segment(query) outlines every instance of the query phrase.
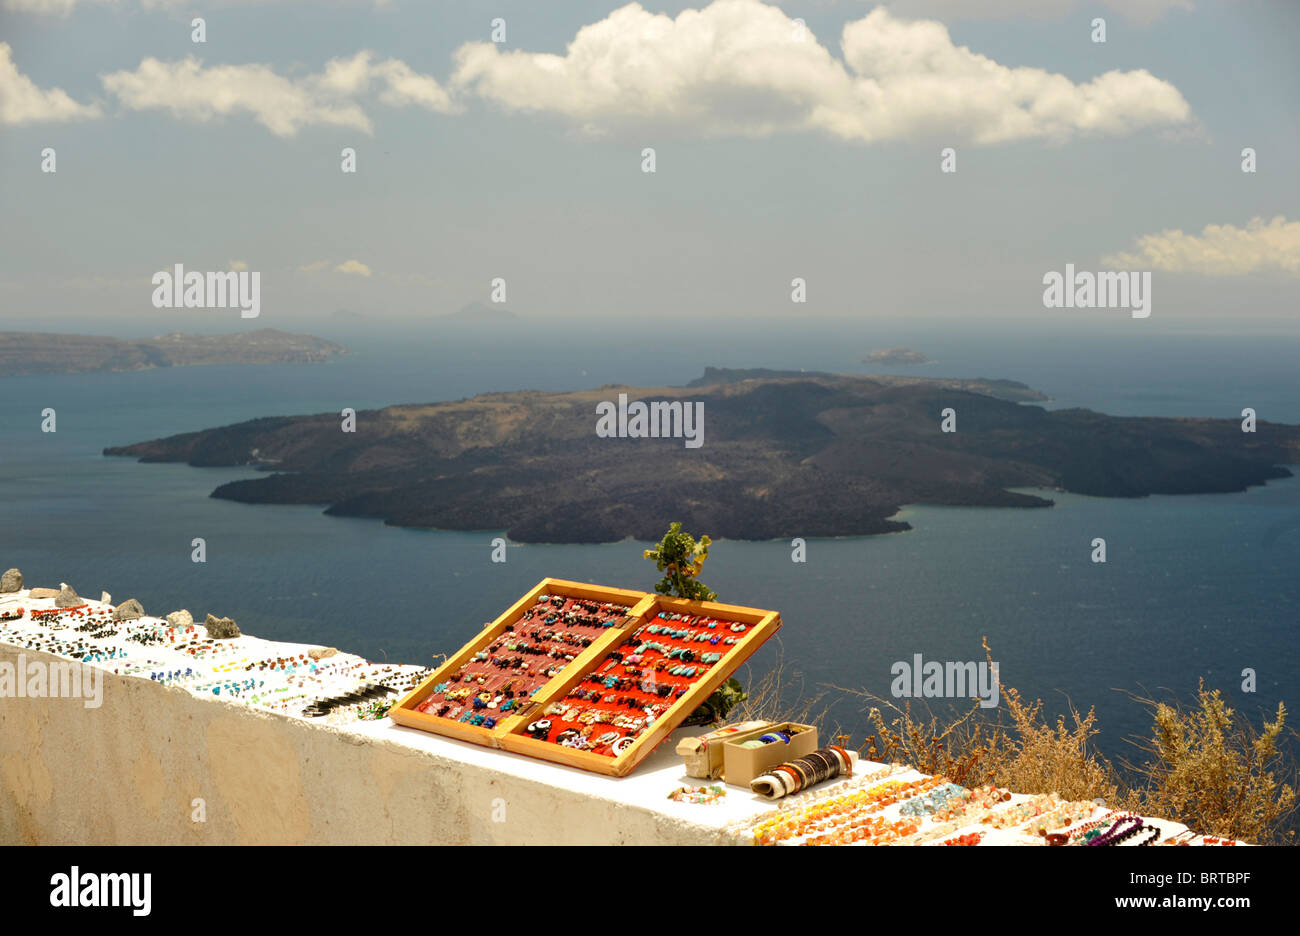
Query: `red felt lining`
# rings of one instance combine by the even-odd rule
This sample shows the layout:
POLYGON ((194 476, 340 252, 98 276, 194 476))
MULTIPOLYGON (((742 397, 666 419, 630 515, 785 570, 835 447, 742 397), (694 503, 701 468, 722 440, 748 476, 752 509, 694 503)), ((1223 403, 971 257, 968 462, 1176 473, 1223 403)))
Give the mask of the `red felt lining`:
MULTIPOLYGON (((679 699, 677 688, 688 688, 706 676, 713 668, 724 664, 729 654, 738 649, 739 643, 730 645, 721 642, 728 636, 742 640, 751 625, 744 625, 745 632, 732 632, 731 626, 734 622, 700 614, 673 620, 658 616, 632 634, 623 644, 597 663, 593 671, 557 705, 564 705, 566 711, 576 708, 573 719, 563 719, 560 713, 538 713, 532 722, 549 719, 551 724, 544 741, 559 744, 558 735, 569 730, 585 731, 591 740, 613 731, 620 737, 640 737, 653 725, 647 722, 638 730, 597 722, 588 726, 576 720, 582 714, 593 710, 612 712, 646 719, 645 706, 659 706, 654 718, 657 723, 679 699), (654 649, 645 650, 639 663, 626 663, 642 643, 660 643, 672 649, 681 647, 695 650, 698 654, 721 653, 721 660, 711 664, 703 664, 698 659, 685 663, 654 649), (681 630, 708 630, 720 638, 717 644, 690 641, 648 632, 651 624, 681 630), (664 698, 645 691, 640 686, 652 673, 654 685, 670 684, 675 690, 664 698), (624 688, 605 688, 603 678, 610 675, 631 680, 632 684, 624 688), (671 676, 666 670, 679 665, 696 666, 694 676, 671 676), (580 697, 579 693, 597 689, 601 693, 599 701, 589 701, 580 697), (636 705, 617 704, 621 698, 636 698, 636 705), (654 671, 654 665, 662 661, 666 662, 665 671, 654 671), (623 662, 614 661, 612 653, 623 653, 623 662), (709 630, 708 622, 714 622, 718 626, 709 630), (609 696, 615 697, 612 703, 603 702, 609 696), (628 670, 641 670, 640 676, 628 670)), ((613 748, 616 740, 586 750, 592 753, 613 757, 618 755, 613 748)))
MULTIPOLYGON (((578 643, 566 643, 564 638, 593 641, 609 629, 603 625, 563 621, 563 615, 572 612, 583 615, 594 614, 598 619, 624 618, 631 609, 629 605, 562 596, 548 596, 547 601, 540 600, 527 610, 512 627, 483 648, 489 653, 490 660, 471 659, 445 680, 448 684, 446 691, 432 693, 415 708, 421 712, 457 722, 473 704, 473 697, 485 692, 496 698, 509 688, 517 699, 529 699, 532 694, 566 667, 587 648, 578 643), (558 657, 508 650, 507 644, 522 642, 565 654, 558 657), (465 687, 468 679, 476 682, 481 677, 483 681, 470 696, 464 699, 447 699, 445 694, 465 687), (521 658, 529 665, 529 669, 503 669, 491 663, 491 658, 506 660, 521 658), (437 716, 438 710, 445 704, 452 705, 447 715, 437 716), (563 603, 557 604, 551 599, 563 597, 563 603), (543 634, 553 634, 553 639, 544 639, 543 634), (555 620, 548 624, 545 620, 553 616, 555 620)), ((474 710, 498 721, 520 712, 518 707, 502 713, 499 707, 474 710)))

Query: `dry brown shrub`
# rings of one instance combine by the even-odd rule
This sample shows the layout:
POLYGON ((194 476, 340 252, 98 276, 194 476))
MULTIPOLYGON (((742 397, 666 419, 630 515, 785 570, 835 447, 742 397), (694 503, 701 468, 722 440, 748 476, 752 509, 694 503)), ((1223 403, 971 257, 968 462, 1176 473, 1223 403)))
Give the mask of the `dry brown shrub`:
POLYGON ((1125 764, 1144 783, 1127 791, 1121 802, 1125 808, 1182 822, 1197 832, 1264 844, 1294 844, 1294 821, 1297 807, 1295 762, 1277 746, 1285 729, 1286 709, 1280 702, 1274 720, 1264 719, 1262 731, 1245 721, 1237 721, 1218 690, 1207 690, 1202 680, 1196 707, 1135 697, 1153 713, 1153 737, 1147 741, 1132 743, 1148 757, 1140 766, 1125 764))
POLYGON ((984 720, 978 703, 944 727, 938 717, 926 707, 925 717, 914 716, 910 701, 901 708, 879 699, 895 714, 889 721, 879 707, 870 708, 867 717, 875 733, 868 734, 859 750, 863 757, 873 761, 906 763, 925 773, 941 776, 966 787, 982 786, 993 782, 1004 739, 1001 727, 984 720))
POLYGON ((747 665, 743 673, 748 697, 729 713, 727 721, 732 722, 761 719, 776 722, 788 721, 817 727, 819 738, 831 738, 838 730, 838 726, 828 724, 830 704, 825 701, 828 693, 824 691, 812 696, 805 696, 803 678, 786 663, 782 646, 775 664, 753 683, 748 682, 752 673, 747 665))
MULTIPOLYGON (((857 690, 841 690, 875 701, 894 714, 890 718, 878 707, 871 707, 866 718, 875 731, 867 736, 860 753, 870 760, 904 762, 925 773, 941 775, 966 787, 993 784, 1022 793, 1057 792, 1071 800, 1115 797, 1117 786, 1112 766, 1094 750, 1089 740, 1097 734, 1093 710, 1082 716, 1071 704, 1072 727, 1060 715, 1054 725, 1042 721, 1042 700, 1025 703, 1017 691, 999 680, 999 688, 1011 723, 1005 723, 1000 709, 995 713, 973 701, 969 709, 943 718, 923 703, 915 705, 925 713, 917 716, 910 701, 901 706, 857 690)), ((994 664, 986 641, 984 647, 989 666, 994 664)))
MULTIPOLYGON (((1097 751, 1091 740, 1099 733, 1094 709, 1082 715, 1070 702, 1069 713, 1049 722, 1044 719, 1042 699, 1027 703, 1015 688, 999 682, 1002 706, 985 710, 974 700, 969 707, 936 714, 924 701, 897 703, 863 691, 832 686, 834 692, 860 697, 872 703, 866 716, 870 729, 858 751, 869 761, 903 763, 968 787, 993 784, 1022 793, 1057 793, 1070 800, 1101 799, 1111 806, 1180 822, 1201 833, 1261 844, 1293 844, 1298 811, 1296 762, 1290 750, 1279 745, 1286 728, 1284 706, 1258 730, 1245 721, 1237 721, 1218 691, 1199 687, 1197 705, 1191 708, 1134 697, 1152 711, 1153 737, 1149 743, 1134 742, 1149 758, 1139 767, 1123 761, 1118 769, 1097 751)), ((782 660, 756 683, 749 699, 736 710, 735 717, 816 724, 822 736, 846 743, 848 736, 826 732, 830 706, 825 692, 791 707, 787 697, 801 688, 782 660)), ((986 660, 992 665, 992 654, 985 640, 986 660)))

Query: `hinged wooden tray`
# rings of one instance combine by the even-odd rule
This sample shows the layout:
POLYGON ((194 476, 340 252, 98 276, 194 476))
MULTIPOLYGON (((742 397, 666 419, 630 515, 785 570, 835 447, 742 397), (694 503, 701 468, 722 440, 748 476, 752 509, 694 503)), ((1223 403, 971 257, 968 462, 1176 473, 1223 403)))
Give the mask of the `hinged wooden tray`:
MULTIPOLYGON (((740 665, 782 625, 777 612, 712 602, 701 602, 649 595, 649 603, 637 606, 638 620, 619 630, 600 652, 577 662, 536 696, 538 703, 529 716, 514 720, 501 732, 500 747, 510 751, 613 776, 625 776, 737 670, 740 665), (701 643, 702 647, 721 653, 721 659, 700 676, 672 683, 686 688, 684 693, 674 697, 667 709, 641 731, 619 754, 569 748, 553 740, 566 723, 547 713, 553 704, 569 698, 570 692, 616 659, 612 654, 629 655, 658 635, 648 633, 649 626, 680 623, 659 619, 660 613, 712 619, 725 625, 738 624, 746 629, 734 645, 701 643), (548 717, 554 724, 547 741, 528 734, 528 725, 548 717)), ((626 670, 625 664, 615 663, 610 675, 626 670)), ((719 633, 729 635, 736 633, 723 628, 719 633)), ((687 631, 698 629, 686 623, 687 631)), ((578 730, 571 724, 567 730, 578 730)))
MULTIPOLYGON (((495 708, 475 711, 495 721, 489 728, 459 720, 473 704, 461 706, 455 717, 441 717, 433 712, 420 711, 419 706, 436 693, 434 688, 469 670, 481 671, 487 668, 474 666, 476 655, 487 650, 533 609, 542 595, 599 602, 614 602, 628 608, 620 624, 599 630, 590 629, 591 644, 582 649, 552 678, 543 682, 530 672, 525 678, 531 683, 539 683, 528 701, 534 703, 574 672, 582 672, 588 663, 599 658, 608 648, 621 642, 627 629, 638 619, 638 609, 649 605, 652 596, 642 592, 604 587, 546 577, 523 596, 389 710, 389 716, 395 723, 489 746, 498 746, 497 739, 536 707, 533 703, 504 714, 495 708)), ((472 684, 467 682, 455 688, 466 688, 472 684)))

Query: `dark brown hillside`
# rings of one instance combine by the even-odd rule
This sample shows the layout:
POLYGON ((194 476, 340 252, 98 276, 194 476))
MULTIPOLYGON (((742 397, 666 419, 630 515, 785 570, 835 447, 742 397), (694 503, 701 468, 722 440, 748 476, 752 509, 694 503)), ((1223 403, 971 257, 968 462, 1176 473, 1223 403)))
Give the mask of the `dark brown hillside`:
POLYGON ((632 537, 652 540, 673 519, 717 537, 750 539, 871 534, 908 528, 890 517, 906 504, 1042 507, 1052 502, 1007 488, 1046 487, 1105 497, 1236 491, 1290 474, 1285 465, 1300 462, 1300 427, 1260 423, 1255 434, 1243 434, 1236 420, 1118 418, 1083 410, 1050 411, 993 396, 1010 386, 1018 398, 1030 390, 1005 382, 958 381, 811 375, 735 379, 727 371, 711 371, 717 383, 677 388, 608 387, 569 393, 518 392, 491 394, 449 403, 397 406, 357 414, 357 432, 343 433, 338 414, 270 418, 106 450, 106 454, 208 466, 253 465, 268 471, 267 476, 223 485, 212 496, 250 503, 323 504, 331 514, 380 518, 397 525, 464 530, 505 529, 514 540, 529 542, 600 542, 632 537), (632 400, 678 400, 704 403, 704 446, 686 449, 681 438, 603 438, 596 436, 596 405, 623 392, 632 400), (957 432, 941 432, 941 412, 956 410, 957 432))

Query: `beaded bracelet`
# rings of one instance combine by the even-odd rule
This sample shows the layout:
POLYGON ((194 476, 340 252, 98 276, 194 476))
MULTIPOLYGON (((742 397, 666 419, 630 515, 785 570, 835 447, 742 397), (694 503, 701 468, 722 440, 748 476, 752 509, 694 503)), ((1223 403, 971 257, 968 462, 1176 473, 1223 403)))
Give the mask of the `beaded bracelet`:
POLYGON ((1112 846, 1136 834, 1144 826, 1140 817, 1132 816, 1127 816, 1118 820, 1105 832, 1087 842, 1087 846, 1112 846))
POLYGON ((876 782, 911 769, 902 765, 894 764, 859 777, 853 783, 858 789, 847 792, 843 786, 810 794, 797 800, 784 803, 776 812, 765 817, 751 817, 731 823, 728 828, 747 831, 760 843, 772 834, 784 832, 797 824, 835 809, 844 808, 853 797, 859 797, 876 789, 876 782))
POLYGON ((871 845, 881 845, 894 844, 915 834, 919 828, 918 820, 902 819, 890 822, 880 817, 869 817, 843 828, 820 832, 804 839, 800 844, 807 845, 844 845, 860 842, 871 845))
POLYGON ((1135 817, 1133 813, 1122 813, 1116 810, 1110 810, 1098 819, 1080 826, 1070 828, 1064 833, 1068 836, 1070 845, 1082 845, 1102 834, 1104 830, 1120 818, 1135 817))
POLYGON ((964 788, 956 784, 949 783, 935 789, 930 793, 905 802, 900 808, 900 814, 904 816, 923 816, 932 814, 950 804, 954 799, 965 796, 968 791, 964 788))
POLYGON ((891 764, 864 775, 859 775, 846 783, 822 790, 808 793, 797 801, 788 801, 780 804, 775 812, 763 817, 752 817, 734 821, 728 827, 746 827, 781 816, 816 808, 832 801, 837 801, 847 796, 861 793, 900 773, 910 772, 912 768, 899 764, 891 764))
POLYGON ((936 811, 933 816, 935 821, 944 821, 958 818, 976 812, 989 812, 996 806, 1008 801, 1012 798, 1012 794, 1006 790, 990 786, 968 791, 964 796, 956 799, 949 805, 936 811))
POLYGON ((686 802, 699 804, 719 802, 726 794, 725 790, 720 784, 708 787, 680 787, 668 794, 667 798, 676 802, 686 802))
POLYGON ((983 818, 982 822, 998 828, 1008 828, 1017 826, 1047 810, 1055 808, 1063 803, 1058 793, 1038 795, 1026 801, 989 814, 983 818))
POLYGON ((852 828, 878 821, 871 815, 900 800, 909 798, 943 783, 948 783, 945 779, 932 777, 909 783, 891 781, 858 793, 831 799, 819 804, 813 804, 788 816, 779 816, 759 824, 754 831, 755 838, 766 844, 788 838, 796 838, 807 833, 810 829, 826 831, 836 827, 852 828))
MULTIPOLYGON (((1026 826, 1025 831, 1029 834, 1043 836, 1056 829, 1069 826, 1083 819, 1089 818, 1097 809, 1097 802, 1089 800, 1066 803, 1032 819, 1026 826)), ((1059 844, 1066 844, 1067 838, 1059 844)))

